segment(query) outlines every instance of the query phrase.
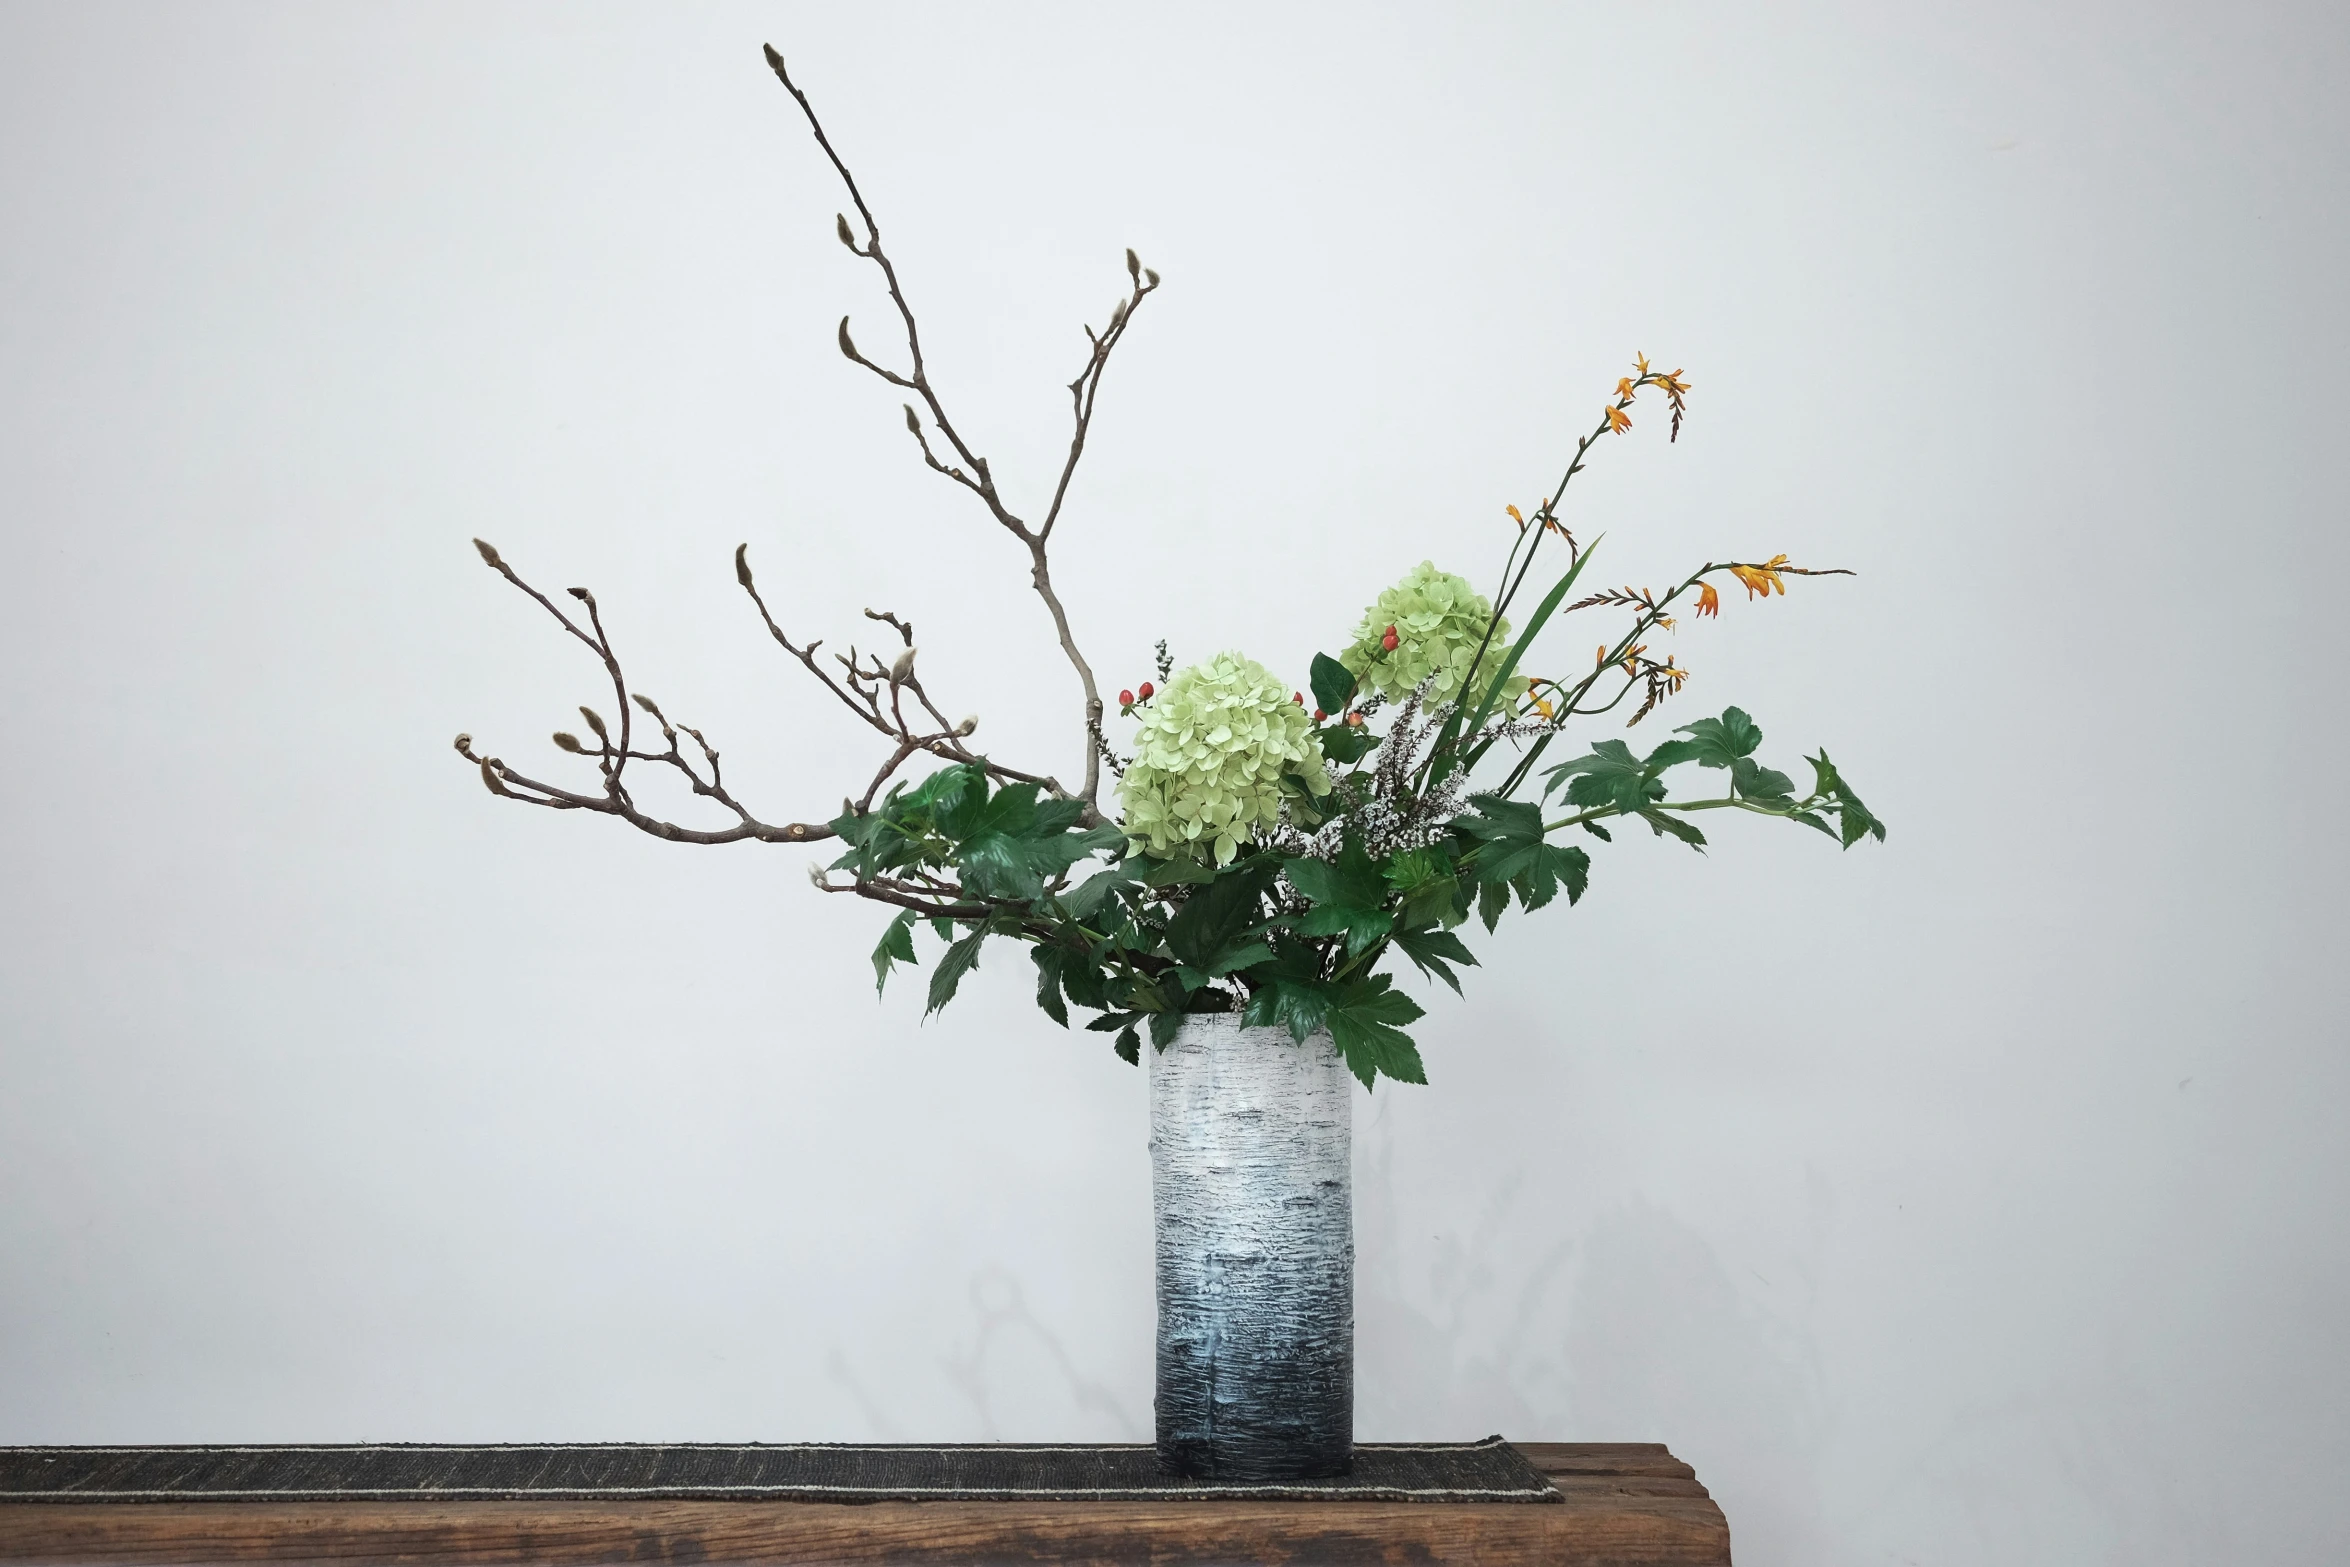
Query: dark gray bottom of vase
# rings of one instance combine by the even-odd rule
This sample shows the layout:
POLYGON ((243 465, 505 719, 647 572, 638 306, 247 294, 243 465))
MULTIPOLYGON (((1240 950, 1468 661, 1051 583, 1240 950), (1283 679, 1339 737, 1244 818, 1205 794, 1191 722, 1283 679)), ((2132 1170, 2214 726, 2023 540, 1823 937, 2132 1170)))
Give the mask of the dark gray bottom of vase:
POLYGON ((1270 1482, 1341 1477, 1350 1473, 1353 1457, 1351 1355, 1272 1358, 1248 1365, 1212 1364, 1192 1345, 1179 1341, 1160 1345, 1155 1445, 1161 1470, 1181 1477, 1240 1482, 1270 1482))

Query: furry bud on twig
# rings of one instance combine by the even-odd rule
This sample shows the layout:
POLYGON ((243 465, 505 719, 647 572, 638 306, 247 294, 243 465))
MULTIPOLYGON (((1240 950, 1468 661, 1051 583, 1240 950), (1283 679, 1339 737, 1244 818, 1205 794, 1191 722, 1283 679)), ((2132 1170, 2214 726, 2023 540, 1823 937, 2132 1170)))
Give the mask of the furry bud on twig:
POLYGON ((574 587, 566 590, 570 595, 587 605, 591 610, 595 608, 595 600, 591 591, 584 587, 574 587))
POLYGON ((837 336, 838 344, 845 357, 855 360, 861 358, 854 344, 849 331, 849 317, 843 316, 839 325, 837 336))
POLYGON ((645 712, 658 716, 658 709, 656 704, 648 697, 641 693, 632 694, 632 700, 645 712))
POLYGON ((592 732, 601 740, 608 740, 608 731, 604 720, 592 709, 582 705, 579 710, 584 720, 592 732))
POLYGON ((736 572, 739 584, 748 589, 753 586, 753 576, 747 560, 747 542, 738 545, 735 557, 736 572))
POLYGON ((976 715, 970 715, 961 720, 954 729, 953 734, 958 737, 966 737, 975 732, 979 721, 976 715))
POLYGON ((909 643, 896 657, 889 670, 889 680, 892 685, 902 685, 912 677, 915 662, 916 648, 909 643))
POLYGON ((857 248, 853 233, 845 214, 836 213, 836 229, 838 237, 842 243, 853 251, 857 248))
POLYGON ((1114 330, 1118 328, 1126 317, 1128 307, 1126 301, 1122 300, 1116 303, 1110 315, 1109 322, 1109 329, 1114 330))
POLYGON ((502 558, 494 546, 478 537, 472 541, 485 563, 494 569, 503 568, 502 558))
POLYGON ((910 404, 904 406, 905 419, 907 427, 911 433, 921 435, 921 427, 917 416, 910 404))
POLYGON ((509 793, 496 774, 491 760, 486 758, 480 762, 480 771, 484 784, 493 794, 502 796, 509 793))
POLYGON ((1160 276, 1155 270, 1146 268, 1144 272, 1145 281, 1149 287, 1154 288, 1158 286, 1160 281, 1160 276))
POLYGON ((584 754, 584 749, 577 737, 567 732, 557 731, 552 736, 552 741, 561 750, 575 754, 584 754))
POLYGON ((1139 281, 1141 267, 1137 254, 1131 247, 1125 250, 1125 261, 1130 277, 1139 281))
POLYGON ((461 732, 455 736, 453 744, 455 749, 462 754, 470 749, 472 738, 469 733, 461 732))
POLYGON ((828 878, 827 869, 819 862, 814 862, 807 867, 808 875, 812 884, 820 889, 828 888, 828 878))

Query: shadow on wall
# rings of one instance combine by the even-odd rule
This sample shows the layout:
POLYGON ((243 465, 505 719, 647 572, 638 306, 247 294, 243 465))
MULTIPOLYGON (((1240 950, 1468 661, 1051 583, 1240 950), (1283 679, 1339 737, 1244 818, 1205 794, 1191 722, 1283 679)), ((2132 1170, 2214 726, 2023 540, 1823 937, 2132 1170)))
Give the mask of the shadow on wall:
POLYGON ((976 1273, 969 1289, 978 1327, 968 1350, 941 1361, 948 1380, 972 1403, 982 1439, 1149 1441, 1150 1430, 1106 1384, 1082 1373, 1060 1336, 1028 1307, 1018 1278, 998 1266, 976 1273))
POLYGON ((1745 1560, 1823 1560, 1829 1548, 1817 1472, 1829 1429, 1817 1345, 1807 1327, 1777 1320, 1742 1296, 1712 1245, 1693 1228, 1641 1199, 1594 1221, 1585 1234, 1565 1338, 1572 1434, 1576 1439, 1665 1441, 1694 1466, 1729 1516, 1745 1560))

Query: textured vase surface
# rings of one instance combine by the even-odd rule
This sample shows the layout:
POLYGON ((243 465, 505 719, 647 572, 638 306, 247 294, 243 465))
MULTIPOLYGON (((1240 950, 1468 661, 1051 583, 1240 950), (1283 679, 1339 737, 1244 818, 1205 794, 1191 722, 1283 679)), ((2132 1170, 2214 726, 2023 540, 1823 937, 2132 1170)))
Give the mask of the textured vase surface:
POLYGON ((1283 1029, 1244 1028, 1232 1014, 1193 1014, 1163 1052, 1144 1049, 1148 1058, 1158 1306, 1156 1441, 1161 1466, 1179 1474, 1233 1481, 1279 1481, 1344 1475, 1352 1458, 1353 1243, 1351 1217, 1352 1081, 1327 1034, 1298 1043, 1283 1029))

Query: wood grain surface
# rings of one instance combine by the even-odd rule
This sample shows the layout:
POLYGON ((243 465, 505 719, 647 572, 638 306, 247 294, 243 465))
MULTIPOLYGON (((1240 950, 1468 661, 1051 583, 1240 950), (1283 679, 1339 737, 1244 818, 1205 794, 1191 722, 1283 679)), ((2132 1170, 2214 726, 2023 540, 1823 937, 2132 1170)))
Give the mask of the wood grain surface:
POLYGON ((1050 1503, 989 1502, 836 1504, 777 1502, 415 1502, 0 1504, 0 1561, 73 1563, 323 1562, 399 1564, 814 1563, 1175 1563, 1244 1561, 1298 1564, 1455 1562, 1570 1567, 1720 1567, 1731 1560, 1724 1516, 1690 1469, 1660 1445, 1520 1443, 1519 1448, 1566 1495, 1568 1506, 1498 1504, 1138 1502, 1050 1503))

